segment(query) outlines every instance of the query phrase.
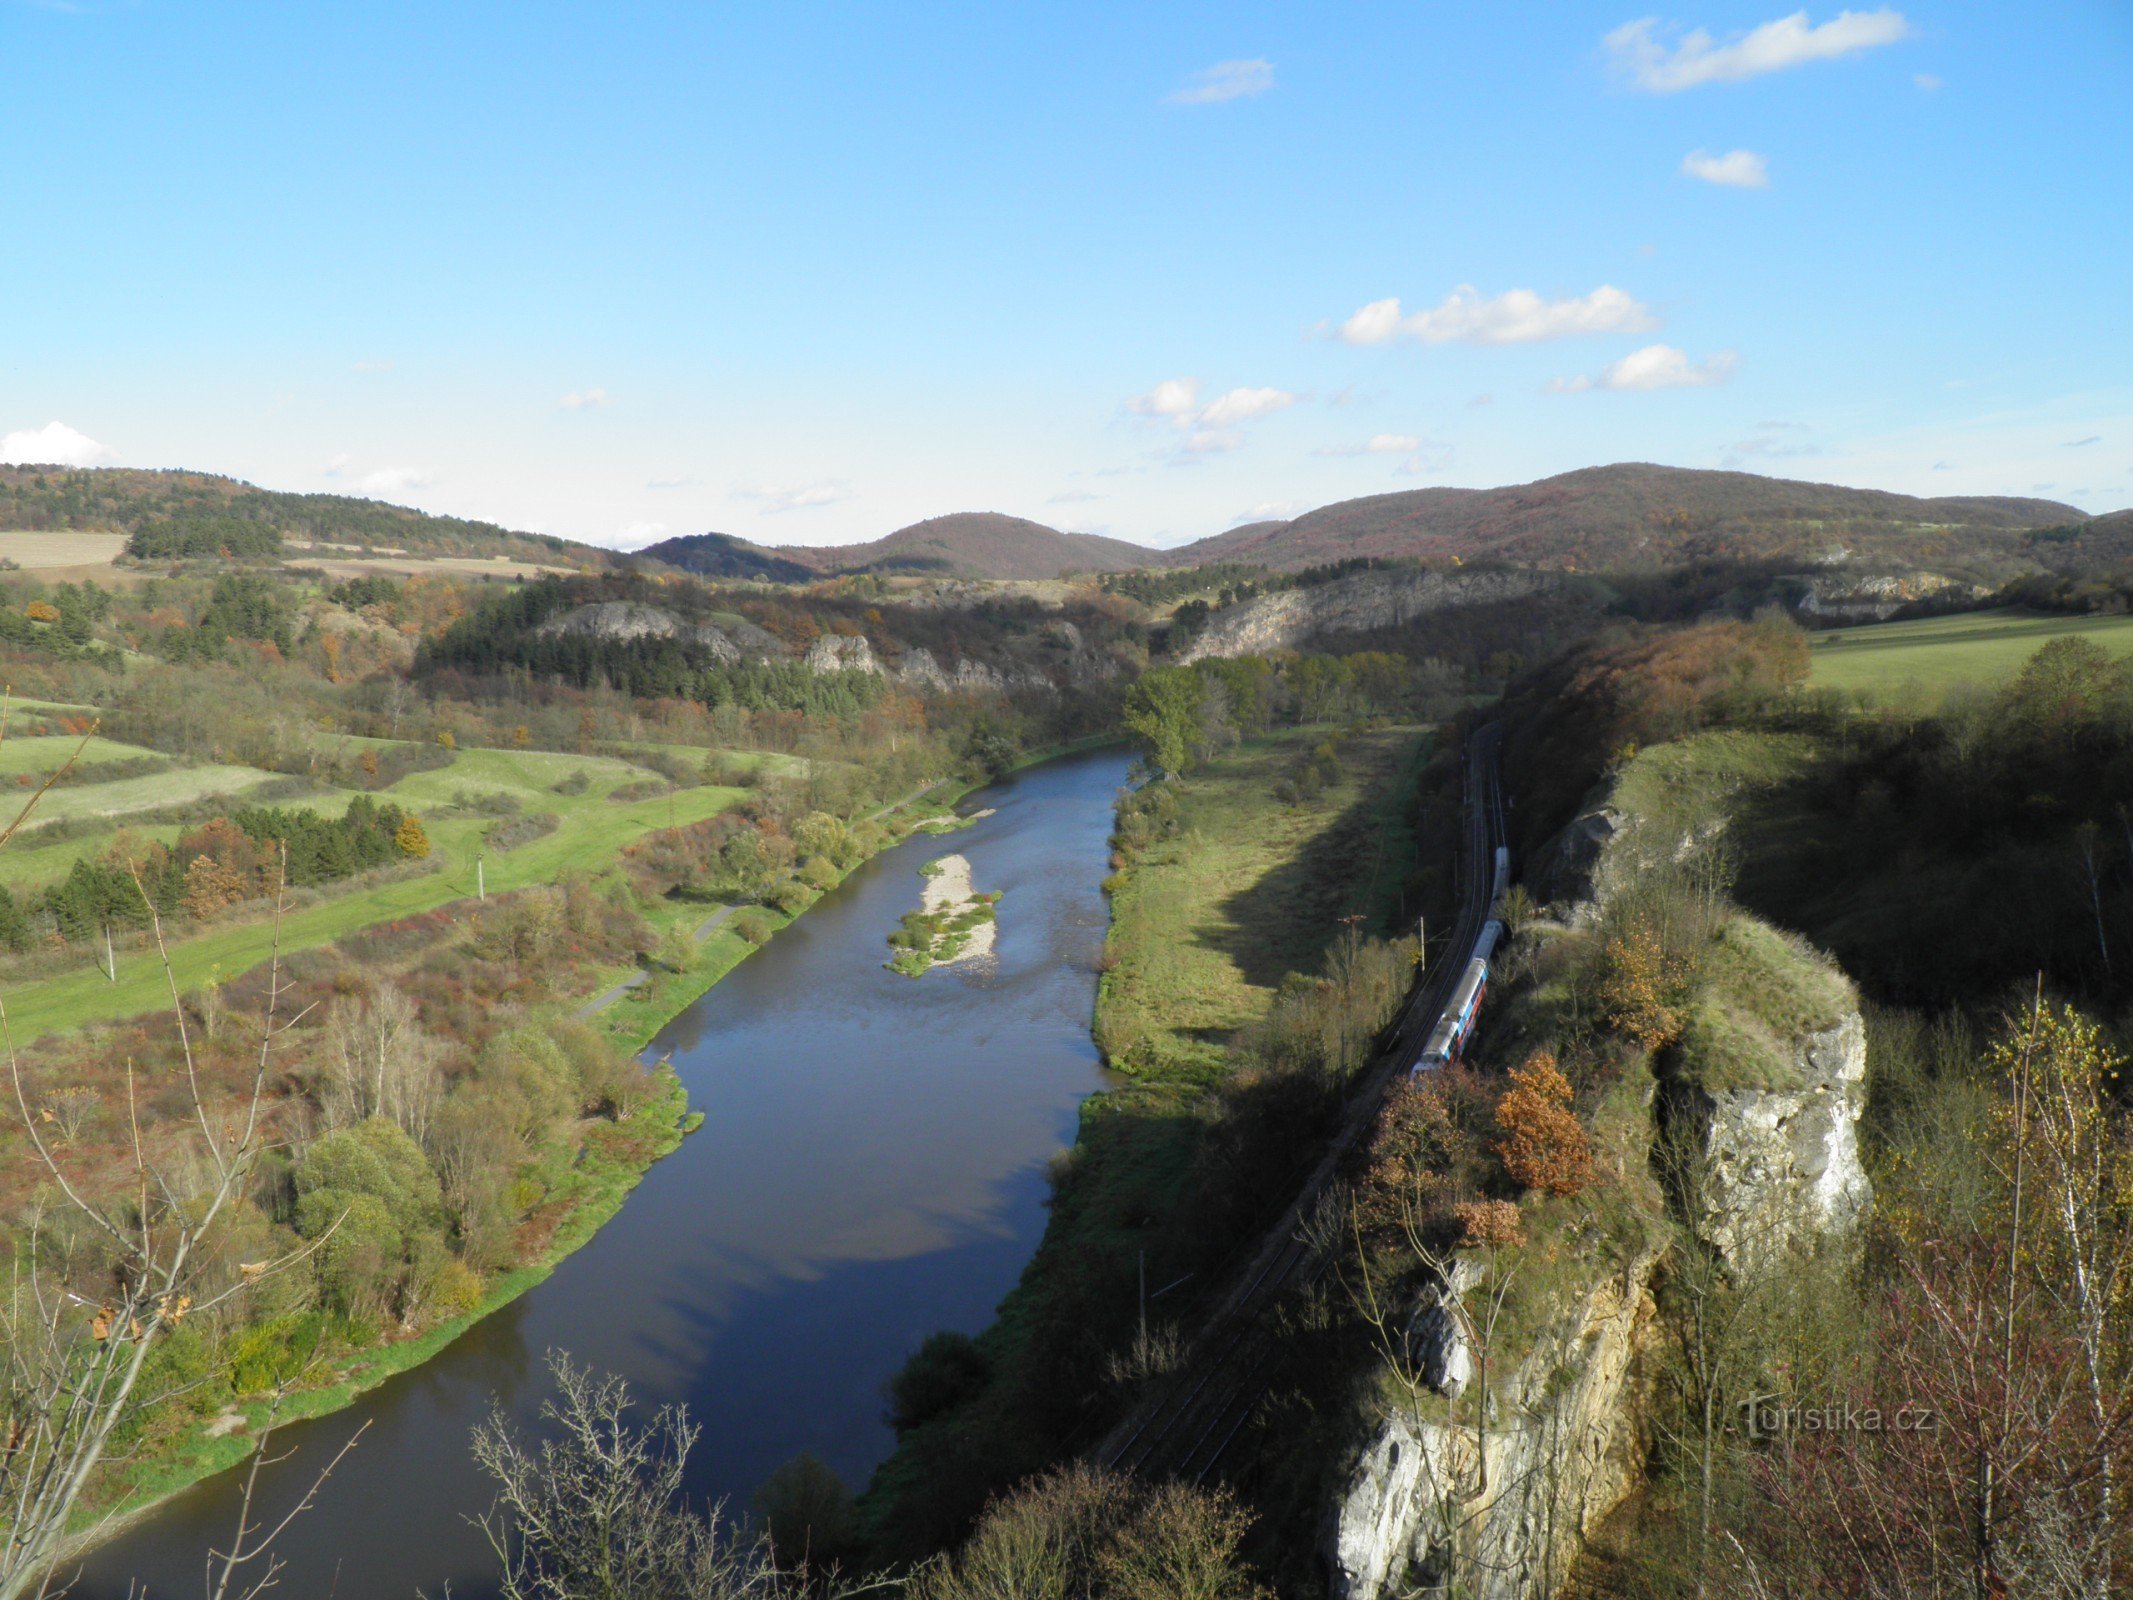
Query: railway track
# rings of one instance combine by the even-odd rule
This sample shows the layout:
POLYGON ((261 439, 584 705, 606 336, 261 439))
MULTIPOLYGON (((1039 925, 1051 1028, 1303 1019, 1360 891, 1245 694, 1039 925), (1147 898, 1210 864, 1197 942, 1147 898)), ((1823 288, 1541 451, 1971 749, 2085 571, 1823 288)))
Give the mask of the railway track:
POLYGON ((1292 1289, 1310 1285, 1329 1270, 1334 1256, 1314 1241, 1306 1225, 1331 1190, 1343 1161, 1372 1124, 1389 1086, 1413 1066, 1444 1010, 1488 916, 1495 850, 1505 837, 1498 757, 1501 729, 1492 723, 1470 738, 1465 789, 1465 846, 1461 866, 1461 912, 1452 934, 1396 1022, 1335 1138, 1293 1201, 1201 1328, 1179 1375, 1149 1397, 1091 1452, 1093 1459, 1114 1469, 1200 1482, 1214 1476, 1265 1393, 1277 1350, 1267 1323, 1277 1299, 1292 1289))

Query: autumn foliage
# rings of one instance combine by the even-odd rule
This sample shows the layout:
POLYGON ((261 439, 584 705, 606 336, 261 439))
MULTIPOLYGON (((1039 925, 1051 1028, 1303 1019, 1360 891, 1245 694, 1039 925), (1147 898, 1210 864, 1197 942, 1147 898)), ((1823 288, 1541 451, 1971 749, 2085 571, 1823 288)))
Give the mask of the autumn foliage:
POLYGON ((1509 1072, 1511 1086, 1497 1103, 1495 1115, 1500 1134, 1494 1147, 1510 1176, 1525 1188, 1559 1196, 1575 1194, 1591 1180, 1592 1160, 1588 1135, 1571 1108, 1572 1091, 1551 1053, 1538 1050, 1520 1067, 1509 1072))
POLYGON ((1647 1050, 1659 1050, 1679 1038, 1686 1020, 1683 1013, 1691 976, 1686 963, 1667 951, 1657 931, 1640 925, 1608 941, 1601 995, 1608 1027, 1647 1050))

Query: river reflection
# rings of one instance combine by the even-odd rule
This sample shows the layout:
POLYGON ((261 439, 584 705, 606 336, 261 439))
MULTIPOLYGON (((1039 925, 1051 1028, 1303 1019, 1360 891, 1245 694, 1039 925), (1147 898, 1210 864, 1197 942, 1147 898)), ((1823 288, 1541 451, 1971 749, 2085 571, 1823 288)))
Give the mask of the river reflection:
MULTIPOLYGON (((652 1049, 672 1053, 706 1124, 653 1171, 614 1221, 536 1290, 352 1410, 281 1435, 300 1451, 274 1478, 285 1496, 365 1418, 373 1427, 281 1548, 292 1563, 279 1592, 299 1597, 491 1593, 486 1543, 466 1517, 487 1505, 488 1489, 467 1457, 468 1432, 492 1404, 529 1421, 547 1390, 542 1358, 550 1348, 627 1377, 647 1402, 685 1401, 705 1429, 690 1466, 692 1492, 740 1504, 777 1464, 806 1449, 831 1464, 856 1491, 893 1442, 882 1416, 881 1383, 928 1332, 983 1327, 1033 1251, 1043 1223, 1044 1162, 1072 1136, 1077 1105, 1100 1078, 1088 1028, 1105 913, 1099 888, 1122 754, 1101 751, 1039 767, 969 802, 994 811, 962 833, 909 841, 867 865, 670 1025, 652 1049), (942 969, 914 982, 884 970, 885 934, 919 901, 918 865, 950 849, 969 857, 979 890, 1002 890, 997 957, 985 970, 942 969)), ((198 1595, 203 1552, 233 1526, 236 1486, 226 1479, 203 1485, 91 1559, 77 1594, 117 1600, 137 1578, 160 1600, 198 1595)))

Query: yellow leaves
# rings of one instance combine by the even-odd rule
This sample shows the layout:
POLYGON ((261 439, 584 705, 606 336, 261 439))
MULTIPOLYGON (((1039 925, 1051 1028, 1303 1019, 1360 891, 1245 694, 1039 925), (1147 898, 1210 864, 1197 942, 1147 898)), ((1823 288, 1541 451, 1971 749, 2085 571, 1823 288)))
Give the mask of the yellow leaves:
POLYGON ((1689 977, 1686 964, 1666 952, 1657 933, 1646 925, 1610 940, 1605 951, 1605 974, 1600 991, 1609 1027, 1649 1051, 1657 1050, 1679 1039, 1685 1020, 1682 1013, 1689 977))

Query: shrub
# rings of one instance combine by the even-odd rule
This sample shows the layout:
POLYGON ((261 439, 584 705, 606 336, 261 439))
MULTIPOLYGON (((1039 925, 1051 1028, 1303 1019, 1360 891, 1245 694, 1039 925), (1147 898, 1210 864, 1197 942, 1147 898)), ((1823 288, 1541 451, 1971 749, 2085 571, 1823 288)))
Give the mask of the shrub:
POLYGON ((958 1332, 940 1331, 928 1337, 898 1372, 885 1382, 884 1393, 888 1403, 887 1421, 901 1434, 960 1406, 983 1388, 990 1375, 990 1362, 971 1338, 958 1332))
POLYGON ((1589 1137, 1571 1109, 1572 1091, 1551 1053, 1538 1051, 1508 1075, 1512 1085, 1498 1102, 1495 1117, 1502 1136, 1493 1145, 1510 1176, 1524 1187, 1559 1196, 1575 1194, 1590 1181, 1592 1166, 1589 1137))
POLYGON ((759 908, 749 907, 740 910, 732 916, 731 925, 734 932, 752 945, 760 946, 766 943, 775 931, 776 925, 772 918, 759 908))

